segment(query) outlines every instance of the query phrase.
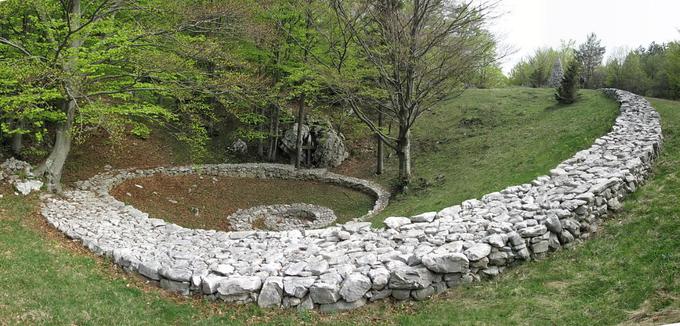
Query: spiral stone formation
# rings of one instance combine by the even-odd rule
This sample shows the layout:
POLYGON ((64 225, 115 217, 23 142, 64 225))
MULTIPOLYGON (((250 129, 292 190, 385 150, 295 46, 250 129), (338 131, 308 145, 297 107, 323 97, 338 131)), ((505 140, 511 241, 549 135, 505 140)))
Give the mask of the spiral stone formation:
MULTIPOLYGON (((99 255, 106 255, 126 270, 139 273, 168 290, 184 294, 201 293, 210 298, 234 302, 254 302, 263 307, 294 307, 330 311, 357 308, 368 302, 390 297, 400 300, 411 299, 420 300, 459 284, 497 275, 507 267, 526 260, 541 258, 549 252, 587 238, 596 230, 600 219, 610 210, 620 209, 622 197, 639 187, 651 170, 652 161, 658 156, 663 138, 658 114, 644 98, 624 91, 608 89, 606 93, 621 102, 620 113, 610 133, 600 138, 588 149, 579 152, 550 171, 550 175, 538 177, 530 183, 511 187, 434 212, 408 217, 390 217, 385 220, 386 229, 372 229, 370 223, 357 221, 322 229, 269 232, 247 231, 229 233, 185 228, 156 219, 116 200, 107 193, 111 187, 124 179, 160 172, 144 171, 103 174, 81 184, 81 190, 66 192, 64 197, 44 196, 42 213, 51 224, 99 255)), ((261 173, 262 178, 283 167, 264 165, 259 173, 249 167, 247 174, 261 173)), ((223 165, 204 167, 216 173, 234 168, 223 165)), ((176 168, 176 173, 196 173, 195 168, 176 168)), ((388 201, 378 195, 377 207, 388 201)))

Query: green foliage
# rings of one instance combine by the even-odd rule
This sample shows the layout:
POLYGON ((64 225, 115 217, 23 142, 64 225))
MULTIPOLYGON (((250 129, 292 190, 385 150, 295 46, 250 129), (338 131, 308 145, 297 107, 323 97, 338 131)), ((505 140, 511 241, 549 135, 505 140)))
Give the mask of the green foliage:
POLYGON ((572 60, 572 62, 570 62, 560 85, 556 90, 555 97, 558 102, 562 104, 571 104, 576 101, 578 96, 577 92, 579 87, 579 76, 581 65, 580 61, 576 60, 572 60))
POLYGON ((580 45, 578 51, 576 52, 576 56, 582 67, 580 78, 584 81, 583 86, 586 88, 596 88, 600 86, 595 84, 593 79, 596 68, 601 65, 606 48, 601 46, 601 42, 594 33, 588 35, 586 42, 580 45))
POLYGON ((61 112, 54 110, 51 104, 62 99, 62 95, 53 80, 52 71, 30 60, 14 59, 8 59, 0 60, 0 125, 3 139, 18 134, 29 135, 41 142, 47 132, 47 124, 63 120, 66 116, 61 112))
POLYGON ((609 59, 605 66, 600 69, 605 77, 605 86, 625 89, 643 95, 665 98, 680 98, 680 92, 678 92, 678 77, 680 70, 677 63, 680 51, 677 41, 666 44, 657 44, 653 42, 648 48, 640 47, 632 51, 614 56, 609 59))
MULTIPOLYGON (((457 98, 444 100, 439 110, 424 115, 413 129, 415 179, 423 179, 432 186, 392 200, 387 209, 373 220, 374 226, 379 227, 383 219, 389 216, 409 216, 428 211, 436 211, 471 198, 479 198, 485 194, 501 190, 506 186, 525 183, 545 173, 577 151, 589 147, 595 139, 608 131, 618 113, 618 104, 598 91, 582 90, 582 98, 571 106, 556 105, 554 98, 554 89, 510 88, 489 90, 470 89, 457 98)), ((386 174, 378 179, 383 186, 388 186, 396 173, 396 158, 386 160, 386 174)))
POLYGON ((669 44, 667 52, 667 61, 665 67, 665 75, 668 80, 669 84, 669 92, 668 96, 671 98, 680 98, 680 42, 674 42, 669 44))
POLYGON ((632 51, 626 58, 621 68, 622 70, 622 75, 621 88, 631 91, 635 93, 644 95, 649 86, 649 80, 642 66, 641 55, 632 51))
MULTIPOLYGON (((676 200, 680 185, 675 175, 680 165, 680 138, 670 132, 652 179, 633 196, 623 212, 605 223, 596 237, 576 247, 551 254, 548 258, 508 269, 496 279, 453 289, 426 301, 402 303, 385 300, 371 303, 370 307, 337 314, 323 314, 316 311, 301 313, 294 309, 256 309, 255 305, 226 305, 222 302, 210 303, 205 300, 179 299, 165 294, 164 290, 150 288, 111 267, 111 262, 70 250, 69 242, 45 235, 40 216, 34 214, 40 204, 36 197, 16 197, 7 193, 0 201, 0 245, 3 249, 0 259, 0 279, 5 281, 0 291, 0 320, 21 324, 250 324, 295 325, 307 321, 328 325, 355 325, 364 323, 417 325, 480 324, 540 324, 575 325, 635 323, 670 323, 675 321, 680 302, 672 299, 680 294, 677 276, 680 271, 678 252, 680 225, 676 222, 680 209, 676 200)), ((550 90, 505 89, 496 91, 474 90, 449 105, 484 108, 502 115, 498 118, 511 128, 485 129, 462 146, 463 155, 444 155, 436 161, 442 164, 428 172, 435 176, 438 169, 450 169, 445 188, 433 189, 438 193, 402 205, 419 212, 460 201, 526 181, 545 173, 557 163, 590 143, 610 126, 616 113, 617 104, 592 91, 584 91, 586 99, 565 110, 545 111, 552 103, 550 90), (471 179, 488 176, 488 180, 469 186, 468 173, 471 179), (489 137, 501 140, 502 145, 488 141, 489 137), (448 184, 459 179, 460 189, 448 184), (553 131, 563 128, 568 134, 553 131), (486 142, 493 148, 483 149, 486 142), (488 156, 497 157, 489 163, 488 156)), ((654 106, 661 112, 665 130, 677 130, 680 126, 680 103, 667 101, 653 101, 654 106)), ((434 131, 448 135, 451 131, 450 122, 460 118, 457 114, 444 119, 435 114, 421 127, 424 134, 434 131)))
POLYGON ((563 62, 570 62, 574 57, 574 53, 573 43, 569 42, 562 44, 561 48, 556 50, 552 48, 543 48, 537 49, 533 55, 520 61, 513 68, 510 74, 509 81, 511 85, 532 87, 537 88, 547 87, 554 64, 558 58, 563 62))

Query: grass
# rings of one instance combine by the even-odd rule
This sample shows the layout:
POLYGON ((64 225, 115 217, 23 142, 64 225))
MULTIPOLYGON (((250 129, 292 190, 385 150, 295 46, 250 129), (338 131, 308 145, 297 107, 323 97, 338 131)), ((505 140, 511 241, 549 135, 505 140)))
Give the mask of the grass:
POLYGON ((331 315, 317 313, 260 309, 253 305, 238 306, 208 303, 198 299, 176 299, 131 277, 119 272, 107 261, 93 257, 79 246, 65 239, 45 225, 37 214, 37 201, 35 197, 19 198, 7 193, 0 201, 0 324, 199 324, 251 324, 264 323, 280 325, 317 324, 339 325, 374 324, 431 325, 471 324, 572 325, 655 324, 680 321, 680 207, 677 198, 680 193, 680 110, 680 102, 653 100, 653 104, 662 115, 666 140, 664 150, 648 183, 627 200, 623 212, 607 220, 595 238, 573 248, 554 253, 546 260, 528 263, 511 269, 495 280, 450 290, 432 300, 421 302, 392 303, 386 302, 372 304, 355 311, 331 315))
MULTIPOLYGON (((440 209, 514 185, 528 182, 545 173, 581 149, 589 147, 596 138, 606 133, 611 127, 618 112, 618 104, 596 91, 582 91, 582 100, 571 106, 560 106, 555 104, 552 89, 541 89, 511 88, 494 90, 468 90, 461 97, 445 101, 439 109, 425 115, 416 123, 413 134, 414 146, 413 151, 414 181, 409 194, 395 198, 385 212, 376 218, 376 226, 386 217, 396 215, 407 216, 440 209)), ((378 181, 386 185, 395 177, 396 159, 387 163, 392 169, 378 181)))

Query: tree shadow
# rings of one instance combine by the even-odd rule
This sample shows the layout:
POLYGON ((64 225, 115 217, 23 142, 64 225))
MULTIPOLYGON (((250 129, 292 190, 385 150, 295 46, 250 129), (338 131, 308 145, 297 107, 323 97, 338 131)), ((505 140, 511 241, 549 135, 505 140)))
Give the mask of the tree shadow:
POLYGON ((552 105, 545 108, 546 113, 547 112, 550 112, 559 110, 570 107, 573 103, 571 104, 556 103, 552 105))
POLYGON ((565 104, 557 102, 545 108, 545 111, 548 112, 555 111, 563 109, 568 108, 579 102, 581 100, 581 96, 579 95, 573 103, 569 104, 565 104))

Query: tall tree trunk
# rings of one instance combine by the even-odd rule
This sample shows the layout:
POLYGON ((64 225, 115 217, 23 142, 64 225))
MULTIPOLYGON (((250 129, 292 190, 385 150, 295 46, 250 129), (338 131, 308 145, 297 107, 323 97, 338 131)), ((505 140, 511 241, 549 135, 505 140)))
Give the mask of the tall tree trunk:
MULTIPOLYGON (((23 134, 21 133, 15 133, 12 137, 11 145, 13 154, 19 156, 23 148, 23 134)), ((26 126, 25 125, 24 121, 20 120, 19 120, 17 124, 17 129, 22 129, 26 126)))
POLYGON ((410 130, 408 129, 404 130, 400 128, 397 150, 397 154, 399 162, 399 178, 401 186, 406 186, 410 183, 411 179, 411 155, 410 130))
MULTIPOLYGON (((383 174, 384 170, 384 143, 382 140, 382 138, 376 135, 377 145, 376 172, 377 176, 383 174)), ((378 123, 378 127, 382 129, 384 122, 384 113, 381 108, 379 111, 378 123)))
POLYGON ((268 156, 269 161, 276 161, 278 149, 279 134, 280 122, 279 120, 280 116, 280 107, 277 105, 273 105, 273 109, 274 111, 272 121, 273 125, 271 134, 270 134, 272 138, 271 141, 268 156))
MULTIPOLYGON (((265 139, 261 136, 264 132, 264 124, 260 124, 258 127, 258 130, 260 134, 260 138, 258 140, 258 145, 257 150, 259 159, 263 159, 264 157, 264 143, 265 139)), ((265 108, 260 108, 259 112, 261 116, 265 116, 266 110, 265 108)))
POLYGON ((58 192, 62 191, 61 184, 61 180, 65 163, 71 148, 72 138, 72 129, 74 121, 76 104, 74 99, 70 99, 64 103, 64 109, 67 113, 66 121, 63 122, 57 127, 55 143, 49 156, 37 172, 46 178, 47 191, 58 192))
POLYGON ((299 169, 301 166, 303 141, 302 137, 302 133, 304 121, 305 107, 304 105, 305 97, 306 96, 302 95, 300 100, 297 119, 297 127, 296 144, 296 148, 295 167, 299 169))
MULTIPOLYGON (((295 167, 299 169, 301 167, 303 138, 302 140, 302 127, 305 121, 305 96, 304 91, 300 98, 300 100, 297 120, 298 126, 296 141, 296 150, 295 167)), ((311 27, 312 27, 312 15, 310 6, 314 0, 307 0, 306 17, 306 40, 309 40, 311 27)), ((303 52, 303 63, 307 64, 309 52, 308 47, 304 47, 303 52)), ((311 44, 307 44, 308 46, 311 44)))
MULTIPOLYGON (((75 88, 76 83, 68 78, 64 83, 64 87, 66 91, 66 98, 63 105, 66 116, 66 120, 59 124, 57 128, 55 143, 50 154, 46 160, 37 171, 38 175, 42 175, 46 178, 48 191, 55 192, 61 192, 61 179, 65 163, 71 148, 72 138, 72 133, 77 105, 76 99, 74 97, 77 92, 75 88)), ((71 51, 63 67, 64 74, 70 78, 76 78, 77 50, 83 43, 77 35, 73 35, 69 45, 71 51)), ((72 0, 68 9, 70 17, 70 30, 76 31, 81 25, 81 0, 72 0)))

